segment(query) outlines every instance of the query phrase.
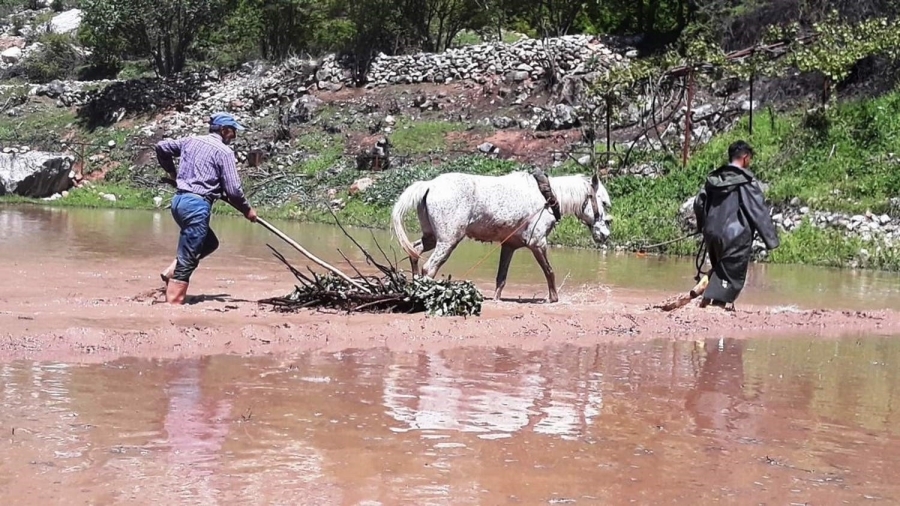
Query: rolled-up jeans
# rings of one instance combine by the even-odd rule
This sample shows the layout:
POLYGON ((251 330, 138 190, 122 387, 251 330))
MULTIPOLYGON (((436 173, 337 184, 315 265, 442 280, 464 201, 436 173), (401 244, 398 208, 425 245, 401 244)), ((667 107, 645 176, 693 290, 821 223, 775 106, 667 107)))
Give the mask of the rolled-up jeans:
POLYGON ((214 252, 219 247, 219 241, 209 225, 212 204, 212 200, 199 195, 187 192, 179 192, 173 197, 171 209, 174 219, 181 229, 176 256, 176 267, 172 279, 187 282, 198 265, 200 260, 214 252))

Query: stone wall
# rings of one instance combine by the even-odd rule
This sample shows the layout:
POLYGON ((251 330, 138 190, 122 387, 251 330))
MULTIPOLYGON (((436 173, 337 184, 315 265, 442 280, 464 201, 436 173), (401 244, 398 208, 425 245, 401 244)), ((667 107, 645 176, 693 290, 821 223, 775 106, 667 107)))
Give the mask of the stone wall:
MULTIPOLYGON (((369 86, 383 86, 393 84, 436 83, 447 83, 457 80, 469 80, 482 83, 491 76, 502 76, 513 82, 545 78, 555 64, 560 75, 575 75, 607 70, 625 61, 624 56, 616 53, 593 37, 584 35, 575 35, 545 40, 537 39, 525 39, 511 44, 501 43, 492 43, 454 48, 440 54, 424 53, 396 56, 378 55, 372 63, 366 77, 369 86)), ((333 55, 325 59, 315 75, 318 88, 331 90, 337 86, 354 84, 352 73, 341 66, 333 55)))

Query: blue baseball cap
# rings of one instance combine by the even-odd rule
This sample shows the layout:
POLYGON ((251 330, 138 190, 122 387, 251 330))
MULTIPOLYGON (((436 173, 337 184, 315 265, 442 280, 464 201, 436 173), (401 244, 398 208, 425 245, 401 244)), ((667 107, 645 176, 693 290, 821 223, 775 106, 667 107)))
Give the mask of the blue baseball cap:
POLYGON ((236 121, 232 115, 224 112, 214 113, 210 118, 210 127, 231 127, 237 130, 244 130, 244 127, 236 121))

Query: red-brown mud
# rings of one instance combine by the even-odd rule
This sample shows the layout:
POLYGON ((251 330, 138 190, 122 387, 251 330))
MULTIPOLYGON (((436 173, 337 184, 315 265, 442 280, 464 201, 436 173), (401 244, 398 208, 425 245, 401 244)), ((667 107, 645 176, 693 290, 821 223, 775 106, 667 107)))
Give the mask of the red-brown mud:
MULTIPOLYGON (((202 264, 191 283, 191 303, 179 308, 153 302, 161 298, 158 271, 164 263, 132 258, 110 261, 92 258, 64 261, 36 258, 9 259, 0 270, 0 362, 18 359, 81 361, 105 360, 125 356, 150 357, 187 357, 227 353, 254 355, 295 351, 382 347, 399 350, 436 350, 467 346, 497 346, 536 349, 559 344, 589 345, 606 342, 624 342, 662 338, 682 340, 784 335, 833 336, 848 334, 890 334, 900 331, 900 319, 895 311, 800 310, 795 308, 738 305, 737 312, 728 313, 689 306, 669 314, 651 307, 672 294, 662 292, 632 292, 619 288, 564 286, 559 305, 515 298, 520 294, 530 297, 545 290, 539 286, 510 286, 505 294, 512 300, 485 303, 482 317, 440 318, 421 315, 380 315, 306 311, 294 314, 276 313, 254 301, 290 291, 290 276, 273 263, 235 265, 235 258, 210 258, 202 264)), ((488 295, 490 283, 478 283, 488 295)))

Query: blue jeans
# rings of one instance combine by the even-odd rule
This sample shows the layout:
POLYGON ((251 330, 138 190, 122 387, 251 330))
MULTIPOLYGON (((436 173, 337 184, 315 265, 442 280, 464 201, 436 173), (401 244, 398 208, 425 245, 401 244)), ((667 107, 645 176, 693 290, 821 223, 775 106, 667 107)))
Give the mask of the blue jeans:
POLYGON ((199 195, 186 192, 179 192, 173 197, 171 209, 174 219, 181 229, 176 256, 176 268, 172 278, 179 281, 188 282, 193 272, 197 268, 199 261, 214 252, 219 247, 219 241, 209 225, 212 202, 199 195))

